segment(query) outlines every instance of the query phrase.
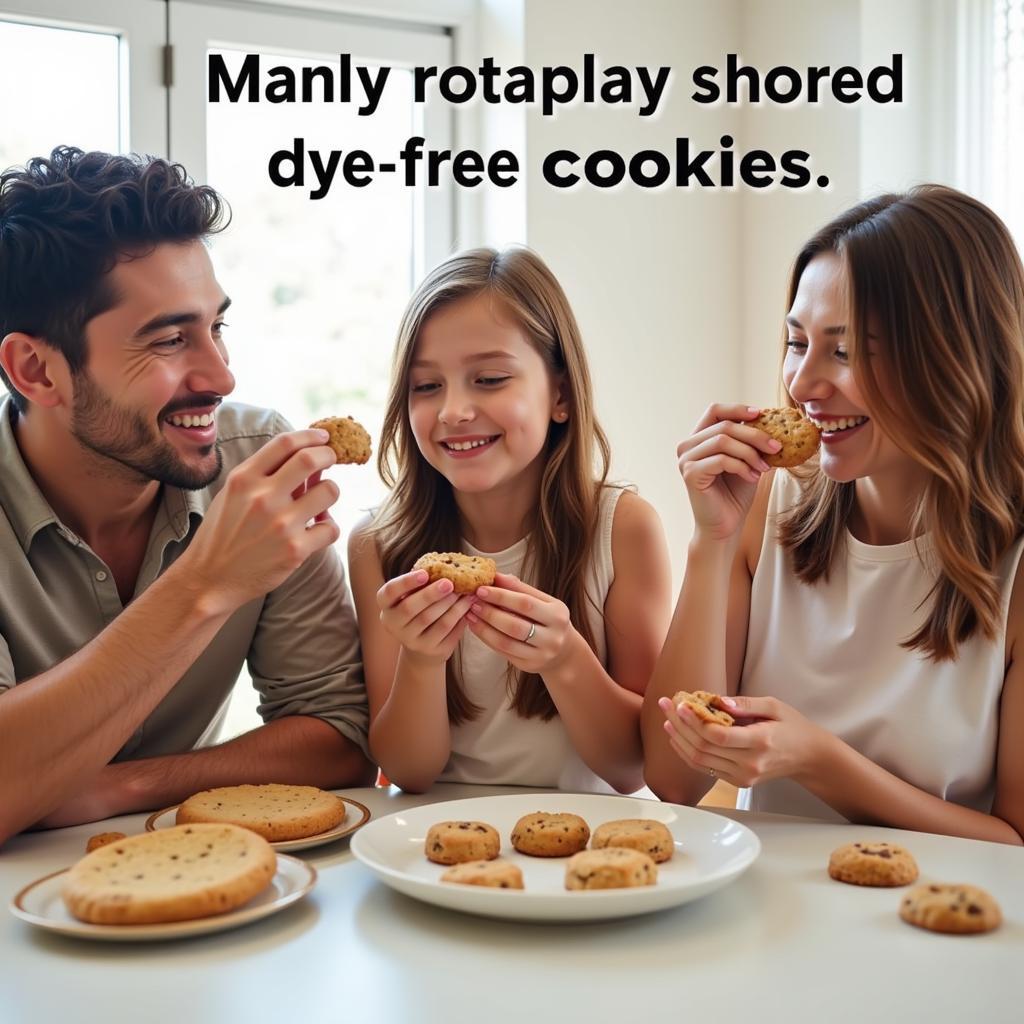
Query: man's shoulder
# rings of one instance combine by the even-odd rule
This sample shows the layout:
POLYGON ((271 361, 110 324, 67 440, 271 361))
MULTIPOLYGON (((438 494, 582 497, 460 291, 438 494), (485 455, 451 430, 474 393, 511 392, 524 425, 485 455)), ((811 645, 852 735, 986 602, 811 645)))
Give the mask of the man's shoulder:
POLYGON ((222 451, 224 471, 227 471, 254 454, 276 435, 291 430, 291 425, 276 410, 235 403, 222 403, 217 412, 218 443, 222 451))

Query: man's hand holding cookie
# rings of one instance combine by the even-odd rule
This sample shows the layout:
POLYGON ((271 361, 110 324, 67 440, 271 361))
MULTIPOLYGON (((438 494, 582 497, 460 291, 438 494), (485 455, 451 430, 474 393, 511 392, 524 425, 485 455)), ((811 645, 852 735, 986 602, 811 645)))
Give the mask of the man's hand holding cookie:
POLYGON ((333 544, 339 537, 339 528, 325 513, 338 499, 339 489, 331 480, 318 480, 317 474, 335 464, 336 454, 327 444, 326 431, 309 429, 277 435, 257 453, 229 473, 222 489, 211 504, 193 540, 171 571, 188 573, 193 582, 199 582, 212 612, 227 613, 277 587, 312 554, 333 544))

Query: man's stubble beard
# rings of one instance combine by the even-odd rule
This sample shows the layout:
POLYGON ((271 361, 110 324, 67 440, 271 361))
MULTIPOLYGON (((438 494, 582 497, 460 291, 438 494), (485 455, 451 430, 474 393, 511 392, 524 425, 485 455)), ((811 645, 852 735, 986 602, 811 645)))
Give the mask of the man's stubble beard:
POLYGON ((71 434, 86 448, 147 481, 155 481, 186 490, 200 490, 215 481, 222 471, 223 457, 219 443, 199 449, 201 455, 205 456, 212 450, 215 455, 215 464, 208 468, 191 466, 181 459, 170 443, 154 432, 142 415, 115 404, 84 372, 74 378, 74 404, 71 421, 71 434))

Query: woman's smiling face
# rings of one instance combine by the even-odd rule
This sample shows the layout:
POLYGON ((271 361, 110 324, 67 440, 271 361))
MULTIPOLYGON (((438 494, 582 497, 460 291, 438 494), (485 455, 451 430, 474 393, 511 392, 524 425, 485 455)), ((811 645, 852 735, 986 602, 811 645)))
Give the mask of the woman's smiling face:
POLYGON ((846 273, 839 255, 826 251, 810 261, 802 273, 794 301, 786 319, 788 330, 787 352, 783 368, 783 381, 790 395, 822 430, 821 469, 829 478, 841 482, 847 482, 909 464, 909 458, 880 430, 853 372, 848 355, 848 315, 846 299, 846 273))
POLYGON ((427 319, 418 336, 409 375, 408 413, 413 434, 423 458, 449 480, 456 491, 482 493, 516 479, 535 463, 545 449, 551 419, 561 408, 559 389, 544 360, 517 323, 490 293, 483 292, 446 304, 427 319))

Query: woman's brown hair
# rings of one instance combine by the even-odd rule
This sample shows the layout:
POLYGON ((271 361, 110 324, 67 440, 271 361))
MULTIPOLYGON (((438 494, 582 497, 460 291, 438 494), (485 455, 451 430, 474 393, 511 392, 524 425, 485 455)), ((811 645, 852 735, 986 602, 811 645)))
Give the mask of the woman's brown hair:
MULTIPOLYGON (((848 300, 849 360, 873 418, 885 434, 928 473, 928 482, 909 523, 912 537, 930 533, 938 565, 928 618, 903 644, 936 660, 955 659, 959 645, 978 633, 993 640, 1001 623, 999 561, 1024 529, 1024 268, 1006 226, 984 204, 952 188, 925 184, 902 194, 884 195, 853 207, 820 230, 800 251, 790 277, 789 304, 791 308, 804 270, 817 255, 834 252, 843 262, 848 300), (880 351, 869 358, 866 343, 869 322, 880 351)), ((808 584, 827 577, 834 558, 843 544, 854 503, 854 484, 832 481, 816 468, 803 478, 802 497, 780 527, 780 541, 790 553, 796 576, 808 584)))
MULTIPOLYGON (((585 591, 588 560, 597 536, 600 496, 608 474, 609 448, 606 436, 595 418, 590 377, 579 329, 562 288, 542 260, 528 249, 515 247, 499 252, 487 247, 466 251, 447 259, 427 276, 411 299, 399 329, 378 457, 379 473, 392 491, 369 532, 376 544, 385 580, 408 571, 423 552, 459 550, 462 533, 459 513, 450 482, 420 454, 411 430, 408 411, 410 366, 418 337, 428 318, 447 304, 483 293, 491 297, 497 312, 515 321, 568 395, 569 421, 549 423, 540 489, 530 524, 526 560, 537 588, 565 602, 577 631, 594 647, 585 609, 590 602, 585 591)), ((540 676, 510 671, 509 680, 511 706, 521 717, 553 718, 558 712, 540 676)), ((467 698, 454 657, 448 665, 448 714, 454 725, 473 718, 481 711, 467 698)))

